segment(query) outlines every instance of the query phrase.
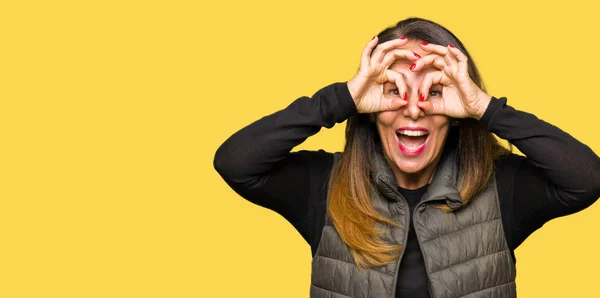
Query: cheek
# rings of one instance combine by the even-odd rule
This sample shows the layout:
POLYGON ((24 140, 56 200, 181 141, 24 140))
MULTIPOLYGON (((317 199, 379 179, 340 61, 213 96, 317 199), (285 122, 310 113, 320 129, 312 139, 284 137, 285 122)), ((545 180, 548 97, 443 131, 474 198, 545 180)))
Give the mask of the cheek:
POLYGON ((450 126, 451 119, 449 117, 440 115, 436 115, 431 118, 433 125, 437 131, 443 132, 448 130, 450 126))
POLYGON ((394 122, 397 115, 397 112, 393 111, 384 111, 386 112, 381 112, 377 113, 376 118, 377 126, 391 126, 394 122))
POLYGON ((438 119, 434 119, 433 123, 436 131, 436 137, 435 137, 439 142, 443 142, 446 138, 450 129, 450 120, 449 118, 444 116, 445 117, 435 117, 438 119))
POLYGON ((380 112, 376 117, 376 126, 379 133, 380 138, 385 141, 389 139, 396 132, 393 132, 393 124, 396 117, 395 112, 388 111, 386 112, 380 112))

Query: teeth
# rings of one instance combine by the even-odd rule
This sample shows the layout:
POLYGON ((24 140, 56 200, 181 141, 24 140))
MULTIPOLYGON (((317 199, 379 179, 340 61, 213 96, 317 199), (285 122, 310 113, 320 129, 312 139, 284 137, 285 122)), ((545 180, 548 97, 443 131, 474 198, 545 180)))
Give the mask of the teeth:
POLYGON ((428 134, 427 132, 419 130, 399 130, 398 133, 409 136, 423 136, 428 134))
POLYGON ((401 142, 405 149, 407 149, 407 151, 412 152, 416 151, 425 143, 422 143, 418 145, 407 145, 402 142, 401 142))

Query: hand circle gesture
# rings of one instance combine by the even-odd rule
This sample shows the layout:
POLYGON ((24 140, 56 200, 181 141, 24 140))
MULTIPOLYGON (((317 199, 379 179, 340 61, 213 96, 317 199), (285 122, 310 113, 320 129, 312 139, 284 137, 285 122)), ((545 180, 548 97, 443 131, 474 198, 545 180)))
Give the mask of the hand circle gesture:
POLYGON ((419 89, 421 101, 417 106, 427 114, 441 114, 456 118, 466 118, 470 117, 480 119, 490 102, 491 98, 473 82, 468 73, 468 58, 458 49, 451 45, 443 46, 425 43, 421 44, 422 49, 430 53, 421 58, 413 52, 402 47, 408 42, 407 38, 394 39, 383 43, 376 47, 378 38, 374 37, 363 50, 359 72, 347 83, 359 113, 369 113, 393 110, 397 110, 407 105, 407 87, 403 77, 400 73, 388 68, 398 59, 404 59, 415 61, 411 71, 419 71, 430 64, 440 70, 427 73, 419 89), (387 82, 395 83, 398 90, 397 96, 385 96, 383 90, 383 85, 387 82), (442 96, 428 100, 429 89, 436 84, 443 85, 442 96))
POLYGON ((399 48, 407 43, 408 39, 406 38, 391 40, 378 45, 370 56, 371 52, 377 44, 378 38, 374 37, 363 50, 361 58, 360 68, 357 74, 347 83, 351 94, 354 100, 359 113, 370 113, 391 110, 397 110, 406 105, 407 101, 406 84, 401 74, 388 68, 396 59, 406 59, 414 61, 420 58, 411 51, 399 48), (383 85, 387 82, 392 82, 397 86, 399 96, 385 96, 383 92, 383 85))
POLYGON ((419 89, 419 94, 424 95, 429 93, 429 89, 432 85, 439 84, 443 86, 441 98, 433 98, 429 101, 422 97, 418 105, 426 114, 441 114, 456 118, 467 118, 469 117, 478 119, 482 116, 490 102, 491 98, 474 83, 470 77, 468 71, 468 58, 458 49, 452 45, 445 46, 423 43, 421 45, 422 49, 431 53, 416 61, 411 71, 418 71, 427 65, 432 65, 441 70, 432 72, 426 75, 419 89))

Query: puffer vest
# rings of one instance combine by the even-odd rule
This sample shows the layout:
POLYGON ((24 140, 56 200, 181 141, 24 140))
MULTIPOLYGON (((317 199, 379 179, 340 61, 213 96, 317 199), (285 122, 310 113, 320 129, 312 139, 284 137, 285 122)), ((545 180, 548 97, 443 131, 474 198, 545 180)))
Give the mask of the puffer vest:
MULTIPOLYGON (((452 153, 443 156, 425 195, 415 208, 412 223, 410 219, 408 204, 398 191, 394 175, 384 158, 380 148, 374 153, 371 189, 371 200, 374 208, 381 214, 399 223, 400 227, 378 224, 384 231, 381 238, 386 242, 399 244, 405 247, 407 241, 409 224, 413 224, 423 255, 427 274, 430 296, 436 298, 475 297, 516 297, 516 270, 503 230, 495 177, 491 178, 486 188, 464 205, 456 186, 460 178, 457 169, 456 154, 452 153), (458 210, 447 213, 437 208, 435 204, 445 204, 458 210)), ((349 249, 341 239, 332 222, 327 208, 325 224, 317 250, 312 262, 310 297, 316 298, 379 297, 394 298, 399 267, 402 256, 395 262, 383 266, 360 270, 355 263, 349 249)), ((340 153, 335 153, 334 166, 338 162, 340 153)), ((335 175, 334 169, 330 175, 335 175)))

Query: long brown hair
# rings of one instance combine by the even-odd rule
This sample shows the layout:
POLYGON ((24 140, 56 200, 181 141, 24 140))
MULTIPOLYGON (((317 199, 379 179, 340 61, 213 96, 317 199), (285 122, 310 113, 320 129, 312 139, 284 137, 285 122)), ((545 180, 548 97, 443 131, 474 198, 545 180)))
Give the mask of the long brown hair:
MULTIPOLYGON (((368 114, 359 114, 348 119, 346 129, 346 143, 339 162, 335 167, 329 185, 329 210, 333 223, 341 238, 350 249, 356 264, 361 268, 384 265, 393 262, 400 256, 402 247, 397 244, 386 243, 380 237, 380 231, 376 227, 376 223, 388 224, 394 226, 400 226, 394 220, 384 217, 373 208, 370 195, 370 172, 372 168, 371 162, 376 145, 380 140, 374 123, 368 119, 368 114)), ((458 119, 460 125, 451 127, 444 148, 456 148, 458 155, 459 171, 464 178, 458 187, 464 205, 485 188, 492 175, 494 167, 494 160, 510 151, 500 145, 495 137, 476 119, 458 119)), ((469 58, 468 69, 471 79, 485 92, 485 87, 475 64, 464 46, 457 37, 444 27, 431 21, 419 18, 410 18, 401 21, 378 34, 379 43, 406 36, 410 40, 418 40, 441 45, 453 44, 469 58)), ((448 205, 440 205, 440 209, 449 212, 453 211, 448 205)))

